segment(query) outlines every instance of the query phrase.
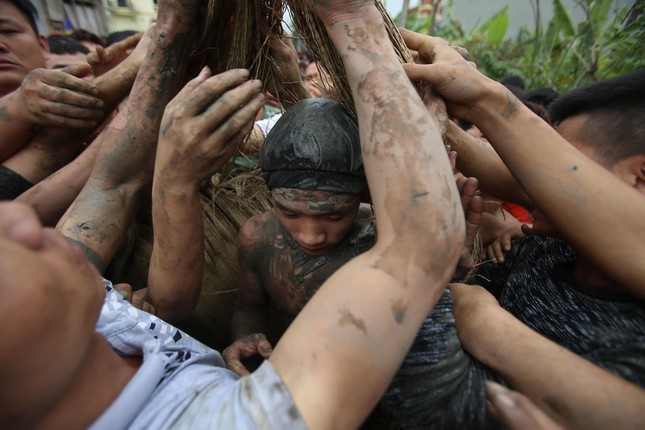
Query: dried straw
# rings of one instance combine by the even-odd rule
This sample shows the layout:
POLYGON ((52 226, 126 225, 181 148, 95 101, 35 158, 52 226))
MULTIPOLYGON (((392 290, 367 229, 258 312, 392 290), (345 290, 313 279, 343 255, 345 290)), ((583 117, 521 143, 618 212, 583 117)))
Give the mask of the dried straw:
POLYGON ((215 74, 235 68, 246 68, 251 71, 251 75, 266 84, 272 79, 268 47, 266 43, 267 37, 270 31, 281 33, 281 24, 284 8, 282 0, 207 0, 204 5, 199 25, 200 33, 195 44, 194 55, 200 68, 207 64, 215 74))
MULTIPOLYGON (((355 109, 345 69, 341 58, 328 35, 321 20, 310 11, 306 0, 285 0, 291 12, 300 36, 315 58, 328 72, 332 79, 336 93, 337 100, 342 104, 356 117, 355 109)), ((401 36, 398 29, 379 0, 375 0, 376 5, 383 17, 387 31, 394 49, 402 63, 409 63, 413 62, 412 56, 401 36)), ((421 85, 416 85, 418 91, 422 96, 422 89, 421 85)))

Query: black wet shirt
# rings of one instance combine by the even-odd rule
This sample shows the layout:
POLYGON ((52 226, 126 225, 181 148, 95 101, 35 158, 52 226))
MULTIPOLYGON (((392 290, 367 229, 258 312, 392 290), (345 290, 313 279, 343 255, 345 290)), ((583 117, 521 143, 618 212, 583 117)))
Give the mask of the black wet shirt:
POLYGON ((498 299, 501 306, 534 330, 562 346, 600 366, 638 385, 645 387, 645 302, 626 294, 594 288, 574 278, 572 274, 576 258, 574 250, 565 242, 556 239, 533 236, 514 242, 512 248, 506 257, 506 265, 484 268, 475 281, 500 286, 498 299))
POLYGON ((19 196, 24 192, 33 186, 33 184, 17 173, 7 167, 0 165, 0 201, 6 201, 13 200, 19 196))
MULTIPOLYGON (((573 249, 566 243, 559 240, 534 236, 514 242, 503 266, 483 265, 473 283, 483 285, 497 296, 501 306, 538 332, 557 343, 598 365, 640 386, 645 386, 645 304, 631 296, 595 289, 578 281, 571 276, 572 267, 577 258, 573 249)), ((446 290, 420 330, 400 369, 382 400, 382 405, 401 429, 494 429, 502 427, 487 412, 485 392, 485 380, 496 380, 503 383, 498 375, 463 350, 457 336, 449 290, 446 290)))

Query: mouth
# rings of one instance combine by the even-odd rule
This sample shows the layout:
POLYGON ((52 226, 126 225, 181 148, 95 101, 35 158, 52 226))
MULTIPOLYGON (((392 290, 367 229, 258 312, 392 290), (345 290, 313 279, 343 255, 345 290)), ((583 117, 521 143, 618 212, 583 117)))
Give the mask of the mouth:
POLYGON ((14 63, 5 59, 0 59, 0 69, 15 68, 18 66, 14 63))
POLYGON ((300 245, 304 252, 311 255, 320 255, 324 254, 327 248, 328 247, 314 247, 314 248, 301 245, 300 245))

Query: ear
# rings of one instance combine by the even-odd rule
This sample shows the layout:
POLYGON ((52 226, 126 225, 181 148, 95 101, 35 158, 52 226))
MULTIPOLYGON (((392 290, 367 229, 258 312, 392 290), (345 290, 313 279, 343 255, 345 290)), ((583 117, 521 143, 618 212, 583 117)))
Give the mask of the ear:
POLYGON ((39 40, 39 44, 41 48, 45 54, 49 54, 50 52, 50 50, 47 38, 45 36, 41 35, 38 36, 39 40))
POLYGON ((645 195, 645 154, 640 154, 625 158, 619 161, 612 166, 607 168, 622 181, 645 195))
POLYGON ((633 165, 633 169, 635 180, 635 188, 642 193, 645 194, 645 154, 636 156, 633 165))

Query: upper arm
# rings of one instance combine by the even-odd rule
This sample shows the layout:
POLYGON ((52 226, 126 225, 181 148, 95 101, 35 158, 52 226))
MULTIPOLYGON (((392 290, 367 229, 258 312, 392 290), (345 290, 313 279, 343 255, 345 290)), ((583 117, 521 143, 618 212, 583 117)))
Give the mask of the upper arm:
POLYGON ((255 227, 254 216, 241 227, 238 237, 238 258, 240 270, 240 278, 237 305, 232 320, 232 338, 236 339, 252 333, 264 332, 269 299, 263 287, 261 275, 258 269, 258 257, 262 254, 255 251, 258 241, 254 235, 255 227))
POLYGON ((238 247, 237 254, 240 271, 240 278, 238 300, 238 308, 264 308, 268 303, 268 298, 262 284, 258 261, 260 254, 257 250, 261 245, 260 228, 258 217, 252 217, 244 223, 240 229, 238 236, 238 247))

